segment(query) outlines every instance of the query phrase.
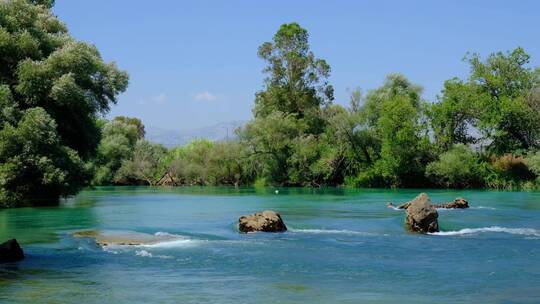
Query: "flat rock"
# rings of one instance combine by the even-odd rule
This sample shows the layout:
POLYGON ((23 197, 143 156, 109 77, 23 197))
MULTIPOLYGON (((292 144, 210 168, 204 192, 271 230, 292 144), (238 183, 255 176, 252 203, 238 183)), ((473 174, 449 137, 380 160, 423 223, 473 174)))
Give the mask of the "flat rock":
POLYGON ((0 263, 7 263, 16 262, 21 260, 25 258, 24 253, 22 249, 18 243, 16 239, 12 239, 0 244, 0 263))
POLYGON ((239 217, 239 229, 241 233, 256 232, 258 231, 263 232, 283 232, 287 230, 287 228, 281 217, 279 213, 272 211, 266 210, 268 211, 259 212, 250 215, 244 216, 239 217))
POLYGON ((147 245, 176 240, 180 238, 172 235, 164 234, 157 235, 130 231, 102 231, 88 230, 86 231, 81 231, 73 233, 73 237, 86 238, 91 238, 95 240, 96 244, 100 246, 123 245, 147 245))

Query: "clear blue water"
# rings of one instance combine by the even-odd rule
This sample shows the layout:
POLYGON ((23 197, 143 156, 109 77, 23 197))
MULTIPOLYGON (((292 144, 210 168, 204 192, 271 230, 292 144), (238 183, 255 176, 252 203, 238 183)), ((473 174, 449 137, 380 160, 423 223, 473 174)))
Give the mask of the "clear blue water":
POLYGON ((281 189, 278 195, 271 189, 189 188, 155 189, 143 187, 131 188, 110 187, 86 191, 54 208, 32 208, 0 210, 0 240, 16 237, 23 245, 28 258, 18 263, 0 265, 0 302, 7 303, 470 303, 540 303, 540 192, 427 191, 435 202, 445 202, 461 195, 468 199, 473 208, 466 210, 439 210, 439 222, 442 233, 435 235, 419 235, 407 233, 404 228, 404 212, 385 208, 386 201, 403 202, 414 197, 420 190, 281 189), (73 238, 70 233, 81 229, 126 230, 155 234, 161 232, 182 236, 182 240, 145 247, 137 246, 112 247, 104 250, 88 239, 73 238), (270 209, 280 212, 290 230, 279 234, 238 234, 236 225, 239 215, 270 209))

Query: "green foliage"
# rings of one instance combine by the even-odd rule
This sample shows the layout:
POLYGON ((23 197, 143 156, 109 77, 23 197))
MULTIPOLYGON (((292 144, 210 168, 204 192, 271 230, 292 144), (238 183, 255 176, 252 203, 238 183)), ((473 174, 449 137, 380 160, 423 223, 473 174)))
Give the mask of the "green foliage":
POLYGON ((528 167, 537 177, 540 176, 540 151, 536 151, 531 153, 530 154, 527 158, 526 162, 528 167))
POLYGON ((456 144, 448 151, 440 155, 439 160, 429 163, 426 168, 426 175, 433 179, 438 185, 449 188, 458 188, 479 187, 483 186, 483 176, 485 172, 481 164, 478 155, 471 150, 466 145, 460 144, 456 144))
POLYGON ((253 181, 254 177, 254 172, 253 165, 247 154, 247 151, 245 146, 236 141, 218 142, 213 142, 206 140, 196 140, 185 146, 175 148, 169 151, 161 166, 171 179, 168 184, 177 185, 234 185, 247 184, 253 181))
POLYGON ((45 204, 57 201, 59 196, 73 194, 90 178, 89 171, 75 151, 61 144, 60 138, 56 132, 56 123, 42 108, 36 107, 23 111, 21 119, 16 126, 6 123, 0 131, 0 187, 0 207, 12 207, 33 204, 45 204))
POLYGON ((98 115, 106 113, 118 94, 126 89, 128 78, 126 73, 118 70, 114 64, 105 63, 94 46, 77 41, 70 36, 64 24, 51 13, 50 8, 55 1, 0 0, 0 126, 2 154, 0 164, 1 179, 0 186, 0 206, 18 206, 34 200, 38 203, 51 200, 57 200, 59 196, 72 194, 89 180, 87 165, 82 163, 93 158, 99 139, 98 115))
POLYGON ((285 184, 288 182, 288 160, 291 154, 295 140, 307 127, 303 120, 298 120, 291 114, 286 114, 277 110, 267 116, 256 119, 247 124, 242 131, 240 135, 242 139, 251 151, 254 161, 260 169, 260 176, 266 178, 270 183, 285 184))
POLYGON ((153 186, 159 181, 161 174, 159 167, 160 160, 164 157, 167 151, 164 147, 158 144, 151 143, 145 140, 138 140, 135 145, 131 159, 125 159, 115 175, 115 182, 121 184, 145 184, 153 186))
POLYGON ((254 111, 255 119, 241 131, 240 136, 250 151, 252 161, 260 171, 259 175, 271 184, 301 185, 318 183, 324 173, 315 171, 325 169, 316 164, 323 152, 319 149, 319 136, 324 130, 325 124, 321 107, 329 104, 333 99, 333 88, 328 82, 330 67, 324 60, 315 58, 314 54, 310 51, 307 31, 295 23, 282 25, 271 42, 265 42, 259 47, 258 55, 269 64, 263 71, 269 75, 265 80, 265 89, 256 94, 254 111))
POLYGON ((102 138, 97 150, 97 154, 94 162, 96 169, 93 184, 100 185, 114 184, 118 179, 116 175, 121 166, 123 161, 131 159, 137 142, 144 137, 144 126, 140 120, 136 118, 117 117, 113 120, 105 123, 101 128, 102 138))
POLYGON ((491 54, 485 61, 481 61, 480 56, 476 54, 469 57, 469 62, 471 66, 471 75, 468 83, 478 92, 477 102, 479 107, 478 120, 478 127, 489 142, 489 150, 498 155, 511 152, 525 151, 531 149, 537 149, 540 145, 540 111, 538 97, 535 93, 540 84, 540 70, 526 67, 530 59, 528 54, 520 47, 511 52, 491 54))
POLYGON ((429 143, 419 122, 419 114, 412 101, 404 96, 398 96, 385 101, 381 107, 382 113, 378 122, 378 127, 382 142, 380 158, 375 164, 376 171, 379 172, 387 184, 391 186, 399 186, 414 185, 419 182, 423 182, 422 178, 424 165, 423 159, 426 147, 429 143))
POLYGON ((420 86, 413 84, 404 76, 398 73, 394 73, 387 76, 383 85, 375 90, 369 91, 361 111, 361 116, 365 124, 370 127, 377 127, 379 119, 382 114, 382 108, 385 102, 386 101, 394 98, 400 96, 407 99, 415 109, 420 109, 421 103, 420 97, 422 90, 420 86))
POLYGON ((55 0, 30 0, 28 1, 36 5, 40 5, 44 6, 48 8, 50 8, 54 6, 55 0))
POLYGON ((483 96, 473 87, 456 78, 445 82, 442 96, 437 103, 432 104, 429 113, 436 143, 440 151, 446 151, 456 144, 471 144, 476 142, 475 136, 470 135, 470 127, 477 125, 479 108, 478 101, 483 96))
POLYGON ((263 71, 269 75, 265 80, 265 90, 256 94, 254 113, 256 118, 265 117, 276 111, 288 114, 292 114, 298 119, 304 119, 308 125, 310 133, 316 133, 320 131, 321 120, 319 115, 321 106, 333 101, 333 87, 327 82, 330 74, 330 67, 325 60, 316 58, 309 48, 308 35, 307 31, 296 23, 283 24, 273 38, 273 42, 265 42, 259 48, 258 53, 259 57, 265 60, 268 64, 263 71))

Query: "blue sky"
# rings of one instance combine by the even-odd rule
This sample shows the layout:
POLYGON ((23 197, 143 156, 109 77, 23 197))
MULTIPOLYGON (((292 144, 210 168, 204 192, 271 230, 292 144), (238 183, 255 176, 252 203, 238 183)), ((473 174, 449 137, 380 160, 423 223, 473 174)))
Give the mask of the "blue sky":
POLYGON ((538 21, 540 17, 540 1, 370 1, 249 1, 97 0, 87 1, 57 0, 54 11, 68 26, 73 36, 97 46, 105 60, 113 61, 130 73, 130 86, 108 116, 124 115, 140 117, 146 125, 171 129, 190 129, 229 121, 250 119, 254 93, 262 88, 264 75, 260 72, 265 64, 256 55, 258 45, 270 39, 282 23, 297 21, 309 31, 311 47, 317 57, 326 59, 332 68, 331 81, 335 88, 336 103, 347 104, 349 88, 360 87, 364 92, 380 85, 388 73, 399 72, 424 87, 424 97, 433 101, 445 80, 454 76, 465 77, 469 67, 461 60, 467 51, 477 52, 483 55, 496 51, 506 51, 521 45, 532 56, 531 66, 540 66, 540 41, 538 21))

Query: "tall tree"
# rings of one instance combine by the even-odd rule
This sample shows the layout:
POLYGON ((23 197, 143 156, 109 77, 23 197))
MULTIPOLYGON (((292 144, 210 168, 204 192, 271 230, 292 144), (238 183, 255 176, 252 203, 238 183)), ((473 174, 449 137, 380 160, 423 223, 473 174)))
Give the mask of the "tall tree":
POLYGON ((317 118, 321 106, 333 101, 333 87, 327 82, 330 74, 330 67, 325 60, 316 58, 310 50, 308 40, 309 36, 307 30, 296 23, 289 24, 283 24, 273 38, 273 42, 265 42, 259 47, 258 56, 268 62, 264 72, 269 74, 265 81, 265 90, 256 94, 254 113, 256 117, 264 117, 275 111, 279 111, 288 114, 293 114, 299 118, 304 118, 308 120, 313 120, 317 118))
POLYGON ((136 145, 137 141, 144 138, 144 126, 140 119, 120 116, 110 121, 106 122, 101 129, 102 137, 97 150, 97 154, 94 161, 96 168, 93 183, 101 185, 114 184, 116 181, 116 175, 121 166, 123 161, 131 159, 136 145))
POLYGON ((540 112, 536 93, 540 85, 540 69, 533 69, 527 66, 531 57, 520 47, 510 52, 504 53, 500 52, 489 55, 483 62, 478 54, 471 55, 468 59, 471 69, 471 74, 469 80, 470 85, 476 88, 481 95, 479 99, 479 127, 493 152, 499 154, 540 148, 540 112))
POLYGON ((430 108, 429 114, 431 121, 431 126, 433 130, 436 143, 441 152, 447 151, 456 144, 471 144, 477 141, 476 137, 472 135, 472 128, 478 125, 478 115, 480 111, 479 102, 483 97, 481 93, 474 87, 456 78, 445 81, 442 95, 437 102, 432 104, 430 108))
POLYGON ((265 89, 256 94, 254 110, 255 119, 248 124, 241 133, 241 136, 251 149, 261 167, 261 175, 271 183, 284 184, 301 184, 305 176, 305 171, 318 157, 318 153, 311 151, 309 158, 306 153, 310 150, 306 145, 313 147, 313 143, 318 140, 317 136, 324 131, 325 122, 322 116, 321 108, 333 101, 333 88, 328 82, 330 67, 325 60, 316 58, 309 48, 308 32, 296 23, 282 25, 274 36, 272 41, 263 43, 258 50, 258 55, 268 63, 263 71, 269 75, 265 80, 265 89), (298 157, 293 157, 294 153, 299 153, 298 157))
MULTIPOLYGON (((116 67, 114 63, 105 63, 94 46, 77 41, 70 36, 65 25, 50 12, 53 1, 0 0, 0 102, 3 106, 0 129, 8 133, 13 128, 18 129, 27 115, 37 115, 43 120, 50 119, 49 130, 46 134, 51 137, 50 146, 60 145, 59 151, 65 151, 64 158, 74 160, 74 156, 86 161, 93 157, 99 141, 100 132, 96 122, 98 117, 108 111, 111 104, 116 103, 116 96, 127 88, 128 75, 116 67)), ((7 197, 17 197, 20 203, 26 202, 43 186, 43 197, 46 193, 52 199, 72 193, 69 189, 76 189, 87 182, 74 176, 85 174, 68 171, 70 166, 64 167, 60 161, 53 161, 47 166, 38 166, 33 174, 21 174, 16 187, 9 183, 0 183, 3 193, 7 193, 7 197), (58 169, 75 178, 53 179, 45 178, 58 169), (44 178, 37 178, 41 173, 44 178), (56 183, 56 187, 50 186, 56 183)), ((16 163, 19 156, 15 150, 5 150, 0 160, 0 172, 4 172, 16 163)), ((4 181, 10 177, 3 175, 0 179, 4 181)), ((8 144, 1 141, 0 146, 8 144)), ((39 139, 47 143, 48 139, 39 139)), ((33 150, 36 154, 41 151, 33 150)))

